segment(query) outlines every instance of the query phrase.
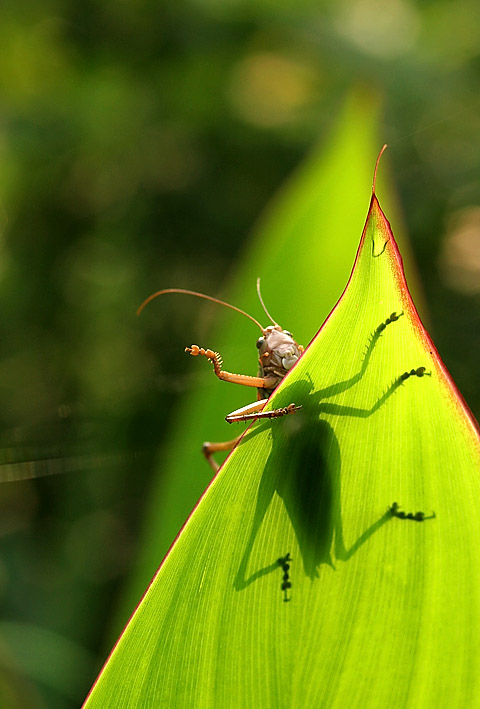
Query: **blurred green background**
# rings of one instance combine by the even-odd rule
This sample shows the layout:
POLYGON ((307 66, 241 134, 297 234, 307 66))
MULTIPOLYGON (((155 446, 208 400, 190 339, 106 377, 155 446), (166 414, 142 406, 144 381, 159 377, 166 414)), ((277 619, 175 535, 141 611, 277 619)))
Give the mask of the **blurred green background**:
MULTIPOLYGON (((254 0, 122 0, 34 0, 0 8, 0 210, 1 386, 0 437, 3 476, 53 472, 64 467, 69 473, 0 485, 0 706, 71 707, 79 706, 111 644, 115 611, 136 556, 144 506, 159 449, 168 445, 168 425, 182 397, 196 381, 191 360, 182 354, 184 346, 198 339, 201 304, 184 297, 156 318, 135 319, 136 306, 153 290, 171 285, 220 294, 264 205, 318 141, 326 140, 352 87, 372 93, 384 106, 378 148, 386 141, 398 198, 417 264, 429 315, 428 327, 444 361, 475 415, 480 415, 480 385, 477 370, 480 347, 480 5, 473 0, 461 2, 254 0)), ((312 337, 322 323, 312 322, 312 337)))

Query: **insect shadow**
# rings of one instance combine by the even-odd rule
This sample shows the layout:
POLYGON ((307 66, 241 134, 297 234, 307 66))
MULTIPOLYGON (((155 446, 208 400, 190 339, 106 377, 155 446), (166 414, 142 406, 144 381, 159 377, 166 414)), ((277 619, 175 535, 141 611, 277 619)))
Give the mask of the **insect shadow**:
POLYGON ((296 536, 302 559, 305 574, 314 580, 318 575, 318 568, 322 563, 334 567, 334 560, 347 561, 375 533, 393 517, 388 509, 362 533, 349 549, 345 548, 341 509, 341 453, 338 440, 332 427, 320 414, 325 413, 363 418, 371 416, 411 377, 423 377, 426 373, 422 366, 399 375, 370 408, 364 408, 340 405, 325 400, 351 388, 362 378, 377 340, 384 328, 379 326, 369 341, 361 367, 355 376, 312 393, 313 383, 306 378, 284 388, 280 400, 299 402, 303 408, 295 416, 261 424, 248 435, 246 439, 270 428, 272 440, 272 447, 261 478, 250 532, 234 583, 236 590, 242 590, 261 577, 278 569, 277 560, 247 576, 247 569, 255 540, 275 493, 282 499, 296 536))

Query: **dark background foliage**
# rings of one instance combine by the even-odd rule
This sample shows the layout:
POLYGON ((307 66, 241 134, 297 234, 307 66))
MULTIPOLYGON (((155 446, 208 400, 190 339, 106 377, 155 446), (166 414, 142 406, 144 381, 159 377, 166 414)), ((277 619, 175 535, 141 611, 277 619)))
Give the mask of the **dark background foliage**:
POLYGON ((181 286, 218 294, 262 208, 317 140, 327 136, 350 87, 363 86, 384 102, 379 144, 390 143, 388 156, 424 290, 432 336, 459 388, 478 417, 480 394, 477 369, 480 340, 479 54, 480 6, 476 3, 353 0, 314 2, 255 0, 106 1, 26 0, 0 10, 0 188, 2 235, 0 244, 1 352, 0 364, 2 469, 5 476, 68 470, 69 474, 1 485, 0 634, 6 686, 12 683, 11 706, 78 706, 111 644, 111 615, 133 560, 155 455, 167 443, 168 423, 183 392, 190 386, 190 361, 181 355, 200 314, 189 299, 178 299, 174 316, 137 321, 134 312, 145 296, 160 287, 181 286))

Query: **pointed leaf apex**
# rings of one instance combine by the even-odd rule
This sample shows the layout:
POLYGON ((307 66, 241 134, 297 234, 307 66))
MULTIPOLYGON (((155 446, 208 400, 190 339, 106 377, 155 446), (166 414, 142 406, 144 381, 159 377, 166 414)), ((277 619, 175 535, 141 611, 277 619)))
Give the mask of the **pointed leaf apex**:
POLYGON ((378 167, 380 159, 387 147, 387 144, 384 144, 377 158, 375 166, 373 179, 372 188, 372 196, 376 195, 375 194, 376 186, 376 180, 378 167))

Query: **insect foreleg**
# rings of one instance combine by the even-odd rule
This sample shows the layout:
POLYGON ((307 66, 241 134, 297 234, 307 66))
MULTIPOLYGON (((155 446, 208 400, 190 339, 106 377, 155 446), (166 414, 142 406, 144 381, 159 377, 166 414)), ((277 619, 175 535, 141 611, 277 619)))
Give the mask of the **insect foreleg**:
POLYGON ((246 375, 231 373, 222 369, 223 362, 220 354, 209 349, 200 348, 198 345, 193 345, 184 349, 193 356, 203 355, 212 362, 216 376, 221 380, 257 388, 264 388, 268 389, 273 387, 277 383, 277 379, 272 377, 257 377, 246 375))

